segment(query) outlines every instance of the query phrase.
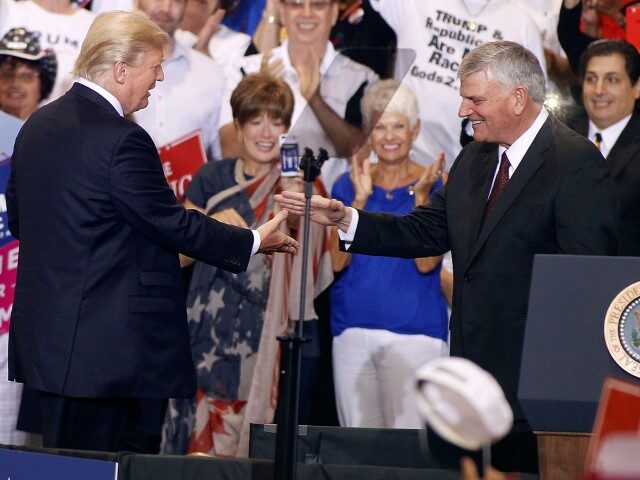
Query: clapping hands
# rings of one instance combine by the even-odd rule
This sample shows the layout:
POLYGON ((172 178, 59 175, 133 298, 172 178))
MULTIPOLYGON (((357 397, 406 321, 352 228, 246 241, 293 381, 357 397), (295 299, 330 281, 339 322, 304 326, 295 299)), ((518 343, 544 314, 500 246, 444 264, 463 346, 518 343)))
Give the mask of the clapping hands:
POLYGON ((413 187, 413 191, 415 196, 415 205, 422 205, 428 203, 429 194, 434 185, 442 175, 445 164, 445 160, 444 153, 440 153, 437 161, 425 167, 424 172, 413 187))

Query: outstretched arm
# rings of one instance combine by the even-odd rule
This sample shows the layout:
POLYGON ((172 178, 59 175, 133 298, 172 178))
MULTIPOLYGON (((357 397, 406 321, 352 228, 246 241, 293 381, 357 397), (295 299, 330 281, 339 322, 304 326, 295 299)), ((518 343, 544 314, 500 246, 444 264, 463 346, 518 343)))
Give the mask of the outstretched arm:
MULTIPOLYGON (((311 199, 310 210, 311 220, 322 225, 329 226, 336 226, 345 233, 348 229, 352 218, 352 209, 344 205, 341 201, 334 199, 328 199, 319 195, 313 195, 311 199)), ((284 209, 292 214, 303 215, 305 207, 305 198, 303 193, 284 191, 280 194, 276 194, 274 198, 280 205, 284 209)))

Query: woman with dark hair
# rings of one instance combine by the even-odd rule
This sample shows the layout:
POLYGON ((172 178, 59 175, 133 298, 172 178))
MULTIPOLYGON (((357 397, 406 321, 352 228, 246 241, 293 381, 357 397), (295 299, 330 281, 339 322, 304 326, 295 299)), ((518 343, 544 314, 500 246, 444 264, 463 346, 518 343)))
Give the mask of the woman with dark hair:
MULTIPOLYGON (((308 252, 309 271, 304 315, 299 314, 299 290, 302 256, 276 255, 270 258, 253 256, 245 273, 234 275, 199 262, 195 266, 187 297, 187 303, 192 353, 197 372, 197 391, 194 400, 170 400, 164 427, 162 452, 167 454, 204 453, 220 456, 247 456, 249 423, 272 423, 277 397, 279 345, 275 338, 285 333, 291 319, 317 319, 312 300, 332 281, 328 229, 312 224, 308 252)), ((210 162, 200 169, 186 191, 186 207, 200 209, 220 221, 239 226, 253 225, 272 216, 276 208, 273 195, 283 189, 302 191, 301 179, 280 177, 279 136, 289 130, 294 103, 293 92, 283 80, 259 73, 246 76, 232 93, 231 102, 235 128, 243 146, 241 158, 210 162)), ((301 233, 296 216, 290 216, 283 229, 301 233)), ((305 338, 313 337, 316 321, 304 321, 305 338)))
POLYGON ((42 49, 38 40, 33 33, 23 28, 13 28, 0 41, 0 107, 4 112, 25 120, 36 110, 41 102, 49 97, 53 87, 57 70, 57 63, 55 54, 49 49, 42 49))

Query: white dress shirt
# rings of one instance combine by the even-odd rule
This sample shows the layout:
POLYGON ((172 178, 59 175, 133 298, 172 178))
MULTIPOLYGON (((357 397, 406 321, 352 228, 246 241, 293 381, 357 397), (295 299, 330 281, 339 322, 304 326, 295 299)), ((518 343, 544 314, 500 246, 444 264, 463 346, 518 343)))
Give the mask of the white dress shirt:
POLYGON ((604 129, 600 129, 589 119, 589 126, 588 137, 595 145, 595 137, 596 133, 600 133, 602 138, 599 149, 602 155, 606 158, 620 135, 628 123, 631 117, 631 112, 630 114, 612 125, 604 129))

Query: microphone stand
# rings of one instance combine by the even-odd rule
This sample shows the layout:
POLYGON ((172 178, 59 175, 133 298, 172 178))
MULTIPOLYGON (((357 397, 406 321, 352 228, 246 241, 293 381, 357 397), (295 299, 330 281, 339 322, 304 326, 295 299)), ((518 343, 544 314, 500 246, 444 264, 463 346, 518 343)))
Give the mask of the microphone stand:
POLYGON ((320 173, 322 164, 328 157, 327 151, 321 147, 316 158, 310 148, 306 148, 300 162, 300 167, 304 174, 304 180, 305 208, 303 218, 303 228, 301 282, 299 318, 297 326, 289 331, 287 335, 277 338, 280 343, 281 353, 280 373, 278 399, 278 412, 274 469, 274 479, 281 480, 297 480, 297 440, 299 413, 299 396, 301 353, 302 344, 310 340, 303 337, 303 325, 306 308, 306 285, 308 266, 308 258, 310 219, 310 204, 313 191, 313 183, 320 173))

